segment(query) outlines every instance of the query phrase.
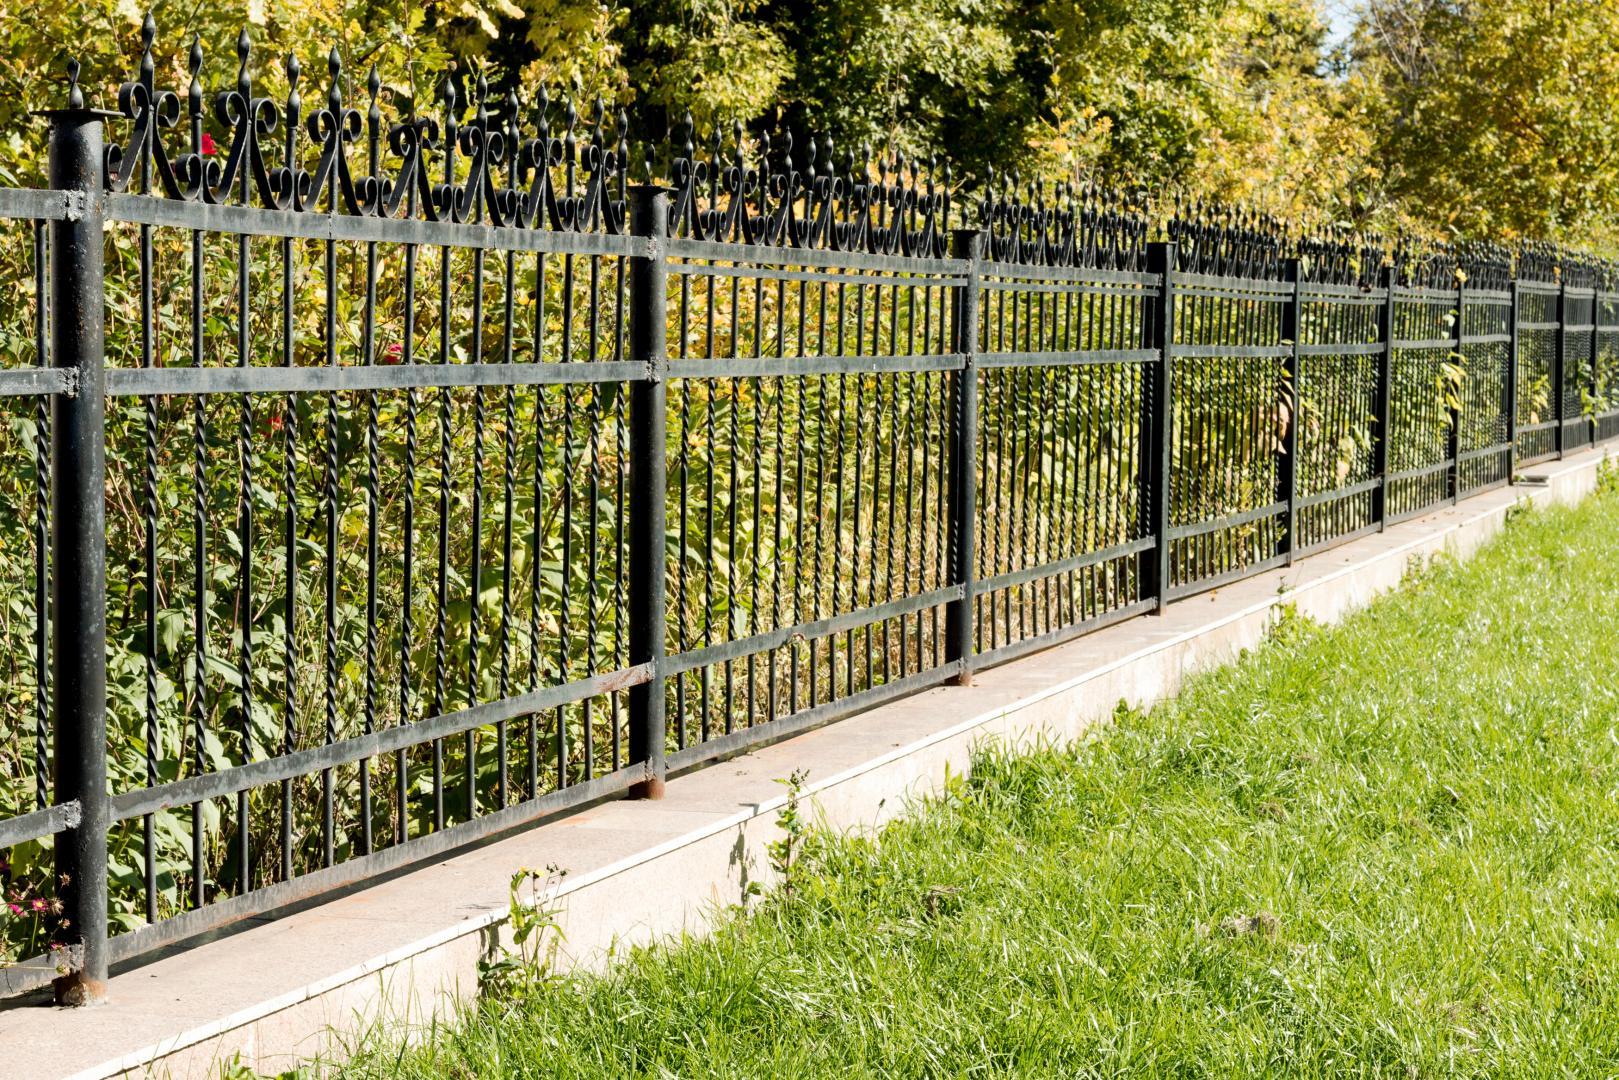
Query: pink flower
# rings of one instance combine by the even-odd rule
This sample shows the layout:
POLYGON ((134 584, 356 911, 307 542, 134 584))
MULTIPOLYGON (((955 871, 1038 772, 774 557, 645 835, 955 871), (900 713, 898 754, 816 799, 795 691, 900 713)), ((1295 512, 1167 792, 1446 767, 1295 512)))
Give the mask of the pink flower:
POLYGON ((394 342, 385 347, 382 358, 382 363, 392 365, 401 363, 403 356, 403 347, 401 343, 394 342))
POLYGON ((201 154, 205 156, 210 156, 216 154, 216 145, 214 140, 211 135, 207 133, 203 133, 201 137, 201 154))
POLYGON ((7 905, 13 915, 21 915, 24 913, 24 909, 18 904, 14 902, 8 902, 7 905))
POLYGON ((31 901, 31 908, 36 913, 45 913, 49 908, 49 902, 43 898, 36 898, 31 901))

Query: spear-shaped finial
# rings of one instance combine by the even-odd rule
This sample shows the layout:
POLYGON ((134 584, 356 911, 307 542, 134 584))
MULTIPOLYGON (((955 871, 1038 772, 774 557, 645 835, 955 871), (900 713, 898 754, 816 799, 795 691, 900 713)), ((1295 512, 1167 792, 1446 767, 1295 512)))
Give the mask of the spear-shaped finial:
POLYGON ((200 40, 200 35, 194 34, 188 58, 190 80, 188 88, 188 100, 189 114, 194 118, 198 118, 202 115, 203 101, 203 92, 200 74, 202 68, 204 56, 200 40))
POLYGON ((68 61, 67 68, 70 84, 68 98, 68 109, 85 109, 85 99, 79 84, 81 66, 79 61, 75 58, 68 61))
POLYGON ((343 61, 338 49, 335 44, 329 50, 327 61, 329 76, 329 84, 327 96, 328 106, 334 117, 341 117, 343 92, 342 85, 343 61))
POLYGON ((153 55, 153 45, 156 35, 155 17, 149 9, 143 19, 141 30, 142 53, 139 68, 139 80, 150 92, 155 82, 155 65, 153 55))
POLYGON ((251 78, 248 68, 251 52, 251 42, 245 26, 239 34, 237 45, 237 53, 239 61, 237 84, 238 91, 245 100, 251 100, 251 78))

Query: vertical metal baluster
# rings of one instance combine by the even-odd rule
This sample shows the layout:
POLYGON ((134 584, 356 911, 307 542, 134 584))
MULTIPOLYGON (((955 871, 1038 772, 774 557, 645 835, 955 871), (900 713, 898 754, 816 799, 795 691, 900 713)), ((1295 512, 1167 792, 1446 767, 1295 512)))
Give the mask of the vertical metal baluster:
MULTIPOLYGON (((327 525, 324 559, 325 645, 324 670, 325 712, 324 741, 329 746, 337 740, 338 620, 337 610, 339 521, 337 444, 339 416, 336 392, 327 393, 324 483, 327 525)), ((334 369, 338 366, 336 297, 339 289, 335 242, 328 238, 323 245, 326 290, 323 332, 326 365, 334 369)), ((322 769, 322 813, 323 867, 335 864, 336 814, 333 768, 322 769)), ((342 116, 341 65, 335 46, 329 54, 330 88, 327 107, 333 116, 342 116)), ((335 174, 328 195, 328 213, 336 214, 340 209, 335 174)))
MULTIPOLYGON (((863 523, 863 498, 866 483, 864 470, 865 448, 866 377, 856 375, 854 391, 855 408, 854 423, 854 457, 852 507, 853 524, 851 533, 849 610, 855 610, 862 606, 861 584, 862 550, 866 533, 863 523)), ((854 352, 858 357, 865 354, 864 322, 866 287, 863 282, 855 286, 854 352)), ((846 637, 847 689, 852 695, 856 690, 855 668, 856 657, 854 636, 856 632, 852 627, 846 637)), ((872 655, 871 629, 869 622, 862 627, 866 676, 869 681, 872 655)), ((866 587, 869 594, 870 576, 868 571, 866 587)))
MULTIPOLYGON (((51 556, 51 395, 38 395, 34 404, 34 572, 34 764, 35 810, 45 810, 50 799, 50 747, 51 687, 50 658, 51 556)), ((50 283, 48 223, 37 219, 32 225, 34 285, 34 342, 35 366, 52 366, 50 348, 50 283)), ((146 906, 149 913, 155 911, 155 876, 152 872, 151 833, 149 828, 145 831, 147 852, 146 906)), ((147 752, 148 785, 156 773, 155 748, 149 744, 147 752)))
MULTIPOLYGON (((727 483, 727 538, 725 596, 726 625, 723 631, 723 640, 734 639, 738 603, 737 570, 739 546, 738 522, 739 516, 738 502, 742 496, 739 479, 739 461, 741 454, 740 414, 742 407, 740 392, 741 379, 732 378, 727 381, 728 396, 727 483)), ((724 730, 728 734, 735 730, 735 693, 734 662, 728 658, 724 663, 723 674, 725 688, 724 730)), ((733 276, 732 318, 736 318, 736 280, 733 276)), ((733 327, 732 342, 736 340, 733 327)))
MULTIPOLYGON (((786 572, 786 557, 783 545, 783 488, 784 472, 782 456, 786 441, 785 421, 787 377, 781 376, 773 380, 774 445, 771 457, 773 469, 772 520, 771 610, 770 629, 780 629, 784 624, 784 616, 782 588, 786 572)), ((774 646, 768 653, 766 722, 777 719, 780 706, 779 685, 780 649, 774 646)), ((780 353, 780 331, 786 311, 780 306, 784 293, 784 282, 778 280, 778 357, 780 353)), ((793 653, 790 644, 786 655, 790 663, 793 653)))
MULTIPOLYGON (((239 730, 244 747, 251 743, 254 699, 252 574, 253 570, 254 520, 253 442, 255 433, 251 394, 241 394, 238 446, 240 465, 240 514, 239 539, 242 555, 239 569, 237 627, 241 640, 239 730)), ((237 365, 243 368, 251 366, 251 238, 243 233, 237 240, 237 365)), ((204 903, 201 867, 204 821, 200 804, 193 804, 193 858, 198 870, 193 883, 193 899, 197 907, 204 903)), ((239 69, 236 91, 245 103, 252 100, 248 63, 250 51, 245 29, 238 40, 239 69)), ((251 170, 242 168, 238 194, 240 206, 251 205, 251 170)), ((246 822, 248 805, 247 791, 238 794, 238 818, 246 822)), ((253 123, 246 123, 245 139, 250 150, 257 135, 253 123)), ((282 842, 284 872, 287 867, 290 842, 284 828, 282 842)), ((195 748, 199 772, 204 767, 202 744, 195 748)), ((251 881, 250 868, 245 859, 242 866, 244 882, 251 881)))
MULTIPOLYGON (((300 419, 296 396, 288 393, 282 425, 285 445, 284 472, 284 554, 286 578, 283 649, 284 675, 284 709, 281 754, 291 754, 296 748, 297 700, 297 642, 299 584, 297 550, 297 462, 300 419)), ((281 318, 282 364, 289 369, 295 365, 296 333, 294 315, 295 277, 295 247, 290 237, 281 240, 281 318)), ((296 57, 288 55, 287 64, 289 123, 285 127, 284 167, 297 171, 296 142, 299 128, 296 111, 300 99, 297 88, 300 66, 296 57)), ((293 778, 281 782, 281 828, 282 881, 293 878, 293 778)))
POLYGON ((1568 333, 1567 327, 1569 322, 1566 276, 1560 273, 1555 303, 1555 320, 1556 324, 1552 374, 1555 428, 1554 450, 1557 460, 1563 460, 1567 453, 1565 430, 1568 419, 1566 408, 1568 333))
MULTIPOLYGON (((530 577, 529 647, 530 659, 530 690, 538 690, 542 680, 541 621, 544 537, 545 533, 545 493, 544 482, 546 433, 545 416, 548 405, 548 394, 544 387, 536 387, 534 413, 534 449, 531 528, 529 565, 530 577)), ((547 255, 540 253, 535 255, 534 363, 545 363, 547 255)), ((539 715, 531 712, 526 720, 528 798, 539 796, 539 715)))
MULTIPOLYGON (((513 596, 513 580, 516 462, 516 387, 509 381, 503 392, 502 458, 503 462, 501 584, 498 686, 498 697, 503 700, 511 697, 513 596)), ((516 265, 515 252, 508 250, 504 257, 502 312, 503 345, 501 358, 508 378, 514 378, 516 265)), ((509 803, 509 746, 508 722, 503 719, 496 723, 497 762, 496 810, 504 809, 509 803)), ((517 104, 514 96, 510 102, 514 139, 517 104)))
MULTIPOLYGON (((378 602, 378 578, 380 558, 379 490, 380 483, 379 396, 375 390, 366 393, 366 575, 363 734, 375 733, 379 651, 378 602)), ((378 271, 378 251, 375 241, 366 244, 366 269, 362 353, 365 366, 376 365, 376 318, 378 271)), ((382 81, 374 64, 367 75, 369 106, 367 116, 367 178, 377 178, 380 171, 381 114, 377 103, 382 81)), ((359 761, 361 824, 360 853, 366 856, 375 850, 371 769, 372 758, 359 761)))
MULTIPOLYGON (((438 431, 439 435, 436 593, 435 598, 433 694, 429 714, 441 717, 447 708, 447 620, 448 598, 450 492, 452 481, 452 393, 447 386, 439 391, 438 431)), ((447 77, 442 92, 444 111, 443 136, 444 153, 443 184, 447 205, 441 211, 452 222, 460 219, 460 207, 455 185, 459 127, 459 107, 454 79, 447 77)), ((452 303, 451 246, 441 245, 439 265, 439 335, 437 364, 452 364, 452 303)), ((440 737, 432 741, 433 814, 435 831, 442 831, 446 824, 444 771, 445 759, 444 739, 440 737)))
MULTIPOLYGON (((630 480, 630 421, 628 407, 629 388, 619 387, 613 397, 614 419, 613 570, 613 649, 609 663, 614 670, 629 666, 631 651, 628 637, 630 602, 628 587, 628 524, 630 480)), ((614 287, 613 361, 624 361, 629 346, 626 335, 629 300, 628 264, 624 256, 613 259, 614 287)), ((629 722, 627 697, 614 690, 609 696, 611 750, 610 767, 615 772, 623 767, 628 731, 620 729, 629 722)), ((617 116, 616 191, 628 224, 628 116, 621 108, 617 116)), ((659 641, 663 641, 668 616, 665 602, 659 603, 657 630, 659 641)), ((667 483, 666 445, 656 465, 667 483)), ((660 545, 655 557, 665 559, 666 551, 660 545)), ((661 699, 664 693, 661 681, 655 693, 661 699)), ((665 321, 656 324, 667 333, 665 321)), ((668 508, 661 506, 660 521, 668 508)))
MULTIPOLYGON (((573 385, 565 383, 562 388, 560 483, 561 571, 558 622, 557 662, 559 685, 571 681, 570 655, 572 640, 571 617, 573 579, 574 427, 573 385)), ((575 273, 573 253, 563 255, 561 363, 573 364, 574 306, 575 273)), ((568 786, 567 766, 569 751, 567 732, 567 705, 559 705, 555 711, 556 784, 559 790, 568 786)), ((568 196, 571 201, 574 151, 570 105, 570 119, 565 162, 568 196)))
MULTIPOLYGON (((1463 389, 1458 387, 1457 394, 1458 405, 1448 410, 1449 428, 1447 434, 1447 456, 1449 463, 1447 470, 1448 498, 1453 505, 1460 501, 1462 484, 1460 455, 1461 451, 1462 397, 1463 389)), ((1463 367, 1464 375, 1466 362, 1464 350, 1465 323, 1466 311, 1465 283, 1458 278, 1454 287, 1455 305, 1455 321, 1452 329, 1454 362, 1463 367)))
MULTIPOLYGON (((679 396, 679 430, 680 444, 677 454, 679 521, 674 608, 677 647, 683 653, 690 649, 690 630, 688 576, 690 555, 688 527, 690 512, 691 381, 682 381, 676 391, 679 396)), ((690 323, 690 273, 680 273, 679 278, 679 324, 678 355, 681 360, 688 358, 690 323)), ((682 670, 675 678, 676 744, 681 750, 687 746, 687 712, 686 673, 682 670)))
MULTIPOLYGON (((141 400, 144 438, 142 527, 143 531, 144 626, 143 659, 147 787, 157 785, 157 750, 160 734, 157 712, 157 611, 158 427, 156 398, 145 394, 141 400)), ((140 364, 144 369, 155 367, 154 342, 153 250, 150 225, 140 225, 138 243, 140 304, 140 364)), ((143 817, 143 845, 145 861, 146 908, 148 921, 156 920, 155 869, 156 850, 153 814, 143 817)), ((155 71, 152 52, 155 24, 149 14, 142 26, 143 49, 138 78, 149 96, 153 91, 155 71)), ((148 132, 146 145, 133 148, 139 155, 137 185, 141 195, 151 194, 151 142, 156 133, 148 132)), ((239 822, 237 827, 245 829, 245 822, 239 822)))
MULTIPOLYGON (((413 385, 406 390, 404 466, 402 501, 402 525, 399 713, 398 724, 405 725, 414 722, 412 703, 413 666, 411 659, 413 635, 415 501, 419 398, 413 385)), ((403 284, 404 292, 401 361, 407 368, 415 365, 416 285, 419 248, 414 244, 405 244, 403 284)), ((395 754, 396 843, 409 840, 409 755, 404 748, 395 754)), ((418 212, 416 187, 414 183, 406 196, 406 220, 415 220, 418 212)), ((408 122, 421 131, 413 114, 408 122)))
MULTIPOLYGON (((209 705, 207 689, 209 610, 207 559, 207 522, 208 494, 206 480, 207 448, 206 395, 198 394, 193 397, 193 453, 192 486, 193 508, 194 676, 191 706, 194 739, 200 744, 205 737, 209 705)), ((191 307, 190 346, 193 365, 200 369, 204 362, 204 242, 202 230, 190 230, 191 307)), ((200 76, 203 56, 199 38, 194 36, 189 53, 188 112, 192 153, 201 155, 203 132, 203 94, 200 76)), ((250 831, 243 826, 238 837, 239 890, 244 893, 250 889, 250 831)), ((155 853, 149 851, 146 864, 149 921, 155 921, 155 853)), ((245 795, 238 800, 239 813, 245 804, 245 795)), ((245 826, 245 815, 238 814, 245 826)))
POLYGON ((1519 391, 1520 353, 1520 337, 1521 303, 1520 280, 1515 272, 1509 286, 1508 327, 1508 349, 1506 365, 1505 398, 1503 405, 1507 427, 1507 475, 1509 483, 1516 483, 1517 444, 1519 423, 1517 405, 1519 391))
MULTIPOLYGON (((487 419, 483 386, 473 386, 473 412, 472 483, 470 497, 470 545, 468 590, 467 671, 464 704, 468 709, 481 701, 480 685, 482 632, 483 494, 484 465, 487 419)), ((483 362, 484 296, 486 251, 481 247, 473 248, 472 305, 469 363, 477 365, 483 362)), ((478 816, 477 766, 479 728, 469 727, 463 734, 463 782, 466 788, 466 821, 472 821, 478 816)), ((477 106, 470 129, 476 139, 487 140, 491 137, 486 76, 480 73, 477 83, 477 106)), ((472 223, 484 222, 484 184, 475 182, 470 188, 471 204, 467 212, 472 223)))
MULTIPOLYGON (((585 678, 596 675, 599 640, 599 528, 601 425, 600 386, 593 385, 587 389, 586 424, 588 430, 587 543, 585 586, 586 639, 584 646, 585 678)), ((600 338, 600 255, 590 255, 589 259, 586 361, 593 362, 599 360, 600 338)), ((594 698, 587 697, 580 703, 582 735, 582 778, 588 780, 594 777, 595 744, 594 739, 594 698)), ((598 97, 595 105, 591 136, 590 184, 594 185, 601 175, 602 103, 598 97)), ((600 225, 600 199, 592 202, 592 219, 580 227, 595 231, 600 225)))

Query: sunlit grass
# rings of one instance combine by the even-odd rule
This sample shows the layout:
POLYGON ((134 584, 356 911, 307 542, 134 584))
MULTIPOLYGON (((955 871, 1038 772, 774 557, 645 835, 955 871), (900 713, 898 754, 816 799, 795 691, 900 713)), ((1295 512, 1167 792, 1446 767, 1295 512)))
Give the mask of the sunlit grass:
POLYGON ((970 778, 873 839, 823 839, 791 897, 767 898, 751 916, 728 918, 711 938, 636 953, 609 976, 568 978, 518 1000, 491 1000, 415 1051, 367 1050, 350 1068, 356 1076, 639 1075, 764 1077, 842 1075, 1502 1076, 1613 1075, 1619 1068, 1619 731, 1619 620, 1619 496, 1607 494, 1573 510, 1518 515, 1502 537, 1467 564, 1440 563, 1336 629, 1285 618, 1265 647, 1148 714, 1121 711, 1115 726, 1081 746, 1017 757, 986 753, 970 778))

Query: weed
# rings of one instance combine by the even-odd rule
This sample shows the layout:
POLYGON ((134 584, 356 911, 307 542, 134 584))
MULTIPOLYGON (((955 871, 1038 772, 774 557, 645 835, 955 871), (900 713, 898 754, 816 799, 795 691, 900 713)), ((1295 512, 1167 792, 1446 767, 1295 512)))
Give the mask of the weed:
POLYGON ((556 921, 558 911, 542 904, 542 891, 550 893, 567 873, 550 864, 543 873, 530 868, 519 868, 509 881, 508 925, 513 945, 509 948, 496 943, 479 962, 479 987, 487 998, 516 998, 555 983, 554 958, 562 936, 556 921))

